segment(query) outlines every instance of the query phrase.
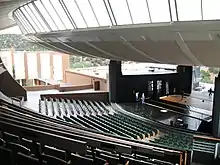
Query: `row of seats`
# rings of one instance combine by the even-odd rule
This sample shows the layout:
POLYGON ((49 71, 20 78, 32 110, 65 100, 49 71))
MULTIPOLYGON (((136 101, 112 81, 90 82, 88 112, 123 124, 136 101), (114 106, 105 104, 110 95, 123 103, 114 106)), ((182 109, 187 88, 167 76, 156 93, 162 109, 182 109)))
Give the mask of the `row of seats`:
POLYGON ((125 140, 119 136, 114 138, 105 134, 92 133, 87 129, 76 127, 72 124, 51 118, 29 111, 8 103, 4 103, 0 108, 0 128, 1 132, 0 139, 1 144, 0 151, 0 162, 4 162, 2 164, 24 165, 29 164, 43 164, 54 165, 71 164, 75 165, 80 164, 127 164, 131 164, 166 165, 175 164, 180 161, 179 159, 182 152, 169 150, 162 150, 164 149, 151 146, 149 148, 133 141, 125 140), (163 155, 159 154, 163 151, 163 155), (155 150, 151 149, 155 148, 155 150))
POLYGON ((195 137, 193 143, 194 148, 193 151, 193 162, 199 163, 207 165, 211 164, 216 165, 220 164, 220 146, 219 140, 216 139, 216 140, 211 139, 211 140, 200 138, 202 137, 195 137))
POLYGON ((192 150, 192 136, 168 131, 162 128, 158 128, 153 125, 124 114, 120 112, 115 110, 107 103, 93 101, 79 100, 58 99, 50 98, 46 99, 40 100, 39 105, 39 112, 43 114, 48 116, 57 118, 64 121, 73 123, 85 127, 97 130, 97 131, 104 132, 132 139, 135 139, 159 145, 170 147, 174 149, 185 150, 192 150))
POLYGON ((129 160, 123 159, 119 160, 119 156, 117 159, 117 155, 99 150, 96 149, 94 152, 96 156, 93 160, 93 156, 92 151, 88 149, 87 154, 84 156, 80 156, 79 154, 69 153, 64 150, 62 150, 49 146, 38 143, 35 143, 31 140, 26 139, 6 132, 1 132, 0 145, 0 158, 1 162, 3 162, 8 165, 16 164, 19 165, 24 165, 24 162, 33 165, 43 164, 47 165, 51 165, 80 164, 100 164, 104 165, 105 163, 110 162, 110 164, 116 164, 119 162, 123 162, 124 165, 129 160), (103 153, 105 153, 104 157, 103 153))

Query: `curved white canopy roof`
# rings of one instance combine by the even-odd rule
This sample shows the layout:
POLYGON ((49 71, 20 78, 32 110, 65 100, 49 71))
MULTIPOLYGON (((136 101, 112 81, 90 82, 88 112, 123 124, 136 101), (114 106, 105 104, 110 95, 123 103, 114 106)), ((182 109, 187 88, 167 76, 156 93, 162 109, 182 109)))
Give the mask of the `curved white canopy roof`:
POLYGON ((219 47, 220 15, 219 9, 220 5, 220 0, 37 0, 28 3, 18 8, 14 11, 13 15, 23 33, 29 36, 37 36, 33 39, 48 47, 61 51, 78 55, 101 57, 112 59, 123 60, 177 64, 192 65, 201 65, 216 66, 220 67, 219 57, 220 51, 219 47))
POLYGON ((13 19, 12 17, 9 17, 10 13, 14 10, 20 5, 25 3, 29 1, 27 0, 0 0, 0 30, 3 29, 13 26, 17 25, 16 24, 16 23, 13 19))
POLYGON ((29 33, 44 32, 62 30, 67 30, 83 28, 124 25, 139 24, 145 24, 163 22, 189 21, 208 20, 213 20, 220 19, 220 14, 219 10, 220 4, 220 0, 35 0, 21 7, 14 11, 14 16, 21 25, 23 25, 24 32, 29 33))

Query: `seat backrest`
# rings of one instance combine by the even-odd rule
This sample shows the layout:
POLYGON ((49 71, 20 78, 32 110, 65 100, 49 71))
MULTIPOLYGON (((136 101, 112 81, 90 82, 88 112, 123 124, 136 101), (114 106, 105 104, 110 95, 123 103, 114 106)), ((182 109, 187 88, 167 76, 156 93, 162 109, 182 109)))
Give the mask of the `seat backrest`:
POLYGON ((97 165, 104 165, 106 162, 106 160, 102 158, 96 156, 95 159, 94 164, 97 165))
POLYGON ((66 152, 62 150, 57 149, 52 147, 46 146, 43 147, 43 152, 44 154, 53 156, 59 158, 63 160, 66 160, 66 152))
POLYGON ((3 132, 3 138, 6 142, 10 142, 19 143, 20 141, 19 142, 19 137, 18 136, 7 132, 3 132))
POLYGON ((0 147, 0 164, 7 165, 13 165, 13 160, 14 160, 12 152, 12 150, 2 147, 0 147))
POLYGON ((214 160, 215 158, 214 162, 215 160, 215 164, 220 164, 220 143, 216 143, 215 149, 214 160))
POLYGON ((40 151, 40 144, 32 141, 33 140, 29 140, 27 139, 24 138, 20 139, 20 144, 27 148, 31 150, 31 153, 35 155, 39 155, 40 151))
POLYGON ((0 138, 3 138, 3 134, 1 130, 0 133, 0 138))
POLYGON ((41 157, 42 160, 48 162, 45 164, 50 165, 67 165, 67 162, 63 160, 56 157, 50 155, 42 154, 41 157))
POLYGON ((30 149, 32 148, 32 140, 24 139, 26 138, 21 138, 20 140, 20 144, 30 149))
POLYGON ((36 158, 34 158, 30 156, 20 153, 17 153, 17 157, 16 161, 17 165, 40 165, 40 163, 38 159, 36 158))
POLYGON ((104 159, 111 165, 116 164, 120 164, 120 162, 119 157, 112 156, 105 154, 103 154, 101 152, 100 157, 104 159))
POLYGON ((89 158, 74 154, 71 154, 71 164, 74 165, 93 165, 94 163, 93 159, 89 158))
POLYGON ((0 139, 0 146, 4 146, 5 145, 5 141, 1 138, 0 139))
POLYGON ((27 148, 19 144, 11 142, 7 142, 9 143, 6 143, 6 147, 12 150, 14 154, 15 153, 19 153, 18 152, 28 155, 30 155, 30 149, 27 148))
POLYGON ((208 152, 202 151, 204 150, 200 151, 195 151, 194 149, 193 153, 192 162, 195 163, 201 163, 205 165, 209 165, 213 164, 214 158, 214 153, 208 152))
POLYGON ((140 160, 139 160, 132 159, 128 160, 127 164, 136 165, 156 165, 159 163, 152 163, 154 162, 150 163, 152 162, 147 162, 140 160))

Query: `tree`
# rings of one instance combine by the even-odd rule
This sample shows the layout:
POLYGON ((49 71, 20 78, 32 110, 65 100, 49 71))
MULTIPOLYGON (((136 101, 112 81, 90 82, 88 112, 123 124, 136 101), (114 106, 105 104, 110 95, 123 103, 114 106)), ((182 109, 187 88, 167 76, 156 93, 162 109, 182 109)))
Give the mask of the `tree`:
MULTIPOLYGON (((47 51, 50 49, 47 49, 29 41, 25 39, 24 39, 22 35, 12 34, 3 34, 1 35, 0 36, 0 50, 9 50, 13 47, 15 50, 16 51, 47 51)), ((80 68, 89 67, 100 66, 104 66, 108 65, 109 61, 110 60, 105 59, 97 58, 84 57, 71 55, 70 58, 69 63, 70 61, 70 67, 73 68, 80 68)))
POLYGON ((213 83, 211 79, 211 75, 210 75, 209 71, 201 70, 201 82, 208 83, 213 83))
POLYGON ((75 69, 76 68, 85 68, 89 67, 104 66, 108 65, 109 61, 108 59, 96 58, 85 57, 75 56, 71 55, 70 58, 70 67, 75 69))
POLYGON ((36 44, 25 39, 24 39, 22 35, 12 34, 3 34, 1 35, 0 36, 0 50, 9 50, 13 47, 16 51, 40 51, 49 50, 36 44))
POLYGON ((209 67, 209 69, 208 69, 210 73, 217 74, 220 72, 220 69, 218 68, 209 67))

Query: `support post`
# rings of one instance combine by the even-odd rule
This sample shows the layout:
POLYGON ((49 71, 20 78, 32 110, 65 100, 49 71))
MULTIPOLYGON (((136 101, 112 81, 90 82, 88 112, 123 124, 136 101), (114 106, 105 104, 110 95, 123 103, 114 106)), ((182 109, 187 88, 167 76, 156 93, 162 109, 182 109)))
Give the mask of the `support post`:
POLYGON ((158 92, 157 89, 157 80, 154 80, 153 83, 153 98, 156 99, 157 99, 158 92))
POLYGON ((215 80, 215 85, 214 94, 213 105, 212 120, 212 131, 213 137, 219 138, 220 136, 220 77, 216 77, 215 80))
POLYGON ((120 79, 122 75, 121 68, 121 61, 110 60, 109 67, 109 101, 112 102, 119 102, 120 100, 120 79))
POLYGON ((177 82, 175 82, 177 89, 176 87, 176 91, 179 95, 183 90, 185 92, 183 93, 191 94, 192 86, 192 73, 193 69, 192 66, 182 66, 180 65, 177 67, 178 77, 175 81, 177 82))

